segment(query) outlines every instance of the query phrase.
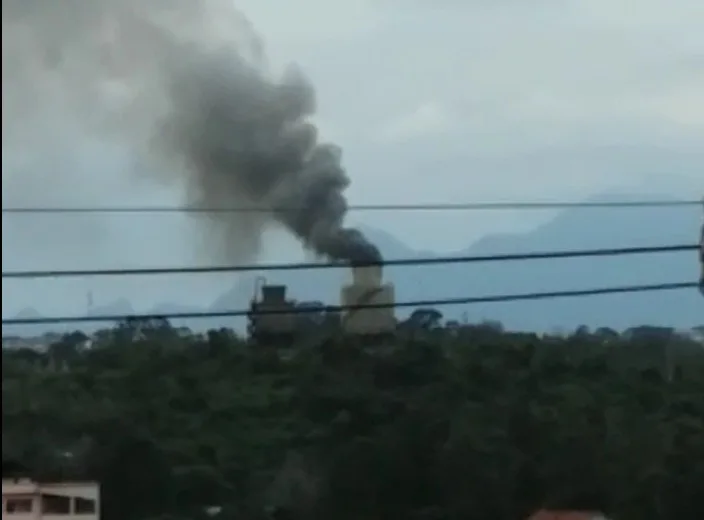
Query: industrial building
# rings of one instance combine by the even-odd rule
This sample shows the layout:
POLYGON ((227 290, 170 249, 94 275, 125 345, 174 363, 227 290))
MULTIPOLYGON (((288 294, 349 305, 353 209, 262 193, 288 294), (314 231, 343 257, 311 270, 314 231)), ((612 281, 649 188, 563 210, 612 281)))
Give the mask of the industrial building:
POLYGON ((383 271, 381 265, 370 265, 368 266, 352 266, 352 279, 350 284, 342 287, 341 294, 341 305, 343 309, 341 319, 344 330, 349 334, 375 336, 393 333, 396 327, 396 322, 394 306, 395 300, 395 290, 393 285, 389 283, 383 283, 383 271))
MULTIPOLYGON (((703 296, 704 294, 704 224, 703 222, 700 235, 699 252, 700 271, 699 288, 703 296)), ((703 208, 704 206, 704 200, 703 202, 703 208)))
POLYGON ((287 299, 287 289, 285 285, 273 285, 267 284, 265 278, 259 278, 256 284, 248 316, 248 334, 250 338, 259 341, 291 340, 296 331, 295 313, 296 305, 295 301, 287 299))
POLYGON ((383 282, 383 270, 381 265, 352 265, 350 271, 352 276, 350 282, 341 288, 339 306, 330 307, 320 304, 318 309, 312 308, 310 303, 300 303, 288 298, 286 286, 269 284, 262 277, 257 280, 248 315, 248 332, 250 339, 256 342, 290 342, 299 335, 309 333, 312 328, 320 329, 325 328, 332 331, 342 331, 346 334, 369 337, 387 336, 394 333, 397 325, 394 308, 395 290, 393 284, 383 282))

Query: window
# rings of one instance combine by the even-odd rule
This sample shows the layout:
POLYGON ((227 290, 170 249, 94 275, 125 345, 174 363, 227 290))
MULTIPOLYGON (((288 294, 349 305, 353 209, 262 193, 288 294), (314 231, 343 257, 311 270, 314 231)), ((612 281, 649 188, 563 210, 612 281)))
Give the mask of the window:
POLYGON ((46 514, 59 515, 66 515, 70 514, 71 499, 68 497, 56 495, 48 495, 42 495, 42 512, 46 514))
POLYGON ((18 513, 28 513, 32 512, 33 507, 33 503, 32 499, 28 498, 8 498, 6 504, 6 512, 11 514, 18 513))
POLYGON ((94 514, 96 511, 96 504, 95 500, 87 499, 78 497, 80 498, 75 498, 75 506, 74 510, 76 515, 85 514, 94 514))

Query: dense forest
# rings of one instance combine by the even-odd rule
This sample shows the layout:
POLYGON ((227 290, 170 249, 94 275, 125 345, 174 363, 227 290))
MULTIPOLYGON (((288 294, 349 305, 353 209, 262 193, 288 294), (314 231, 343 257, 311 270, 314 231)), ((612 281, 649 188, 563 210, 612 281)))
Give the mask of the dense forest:
POLYGON ((195 334, 159 321, 126 322, 96 335, 90 343, 82 333, 69 334, 44 352, 3 349, 3 469, 22 466, 36 478, 88 478, 102 483, 102 507, 104 520, 301 518, 467 520, 520 520, 541 506, 599 509, 619 520, 667 520, 704 517, 704 348, 693 340, 644 329, 620 334, 610 330, 580 330, 561 336, 510 333, 493 324, 452 327, 416 327, 401 331, 393 340, 370 342, 352 338, 311 335, 285 348, 251 344, 228 329, 195 334))

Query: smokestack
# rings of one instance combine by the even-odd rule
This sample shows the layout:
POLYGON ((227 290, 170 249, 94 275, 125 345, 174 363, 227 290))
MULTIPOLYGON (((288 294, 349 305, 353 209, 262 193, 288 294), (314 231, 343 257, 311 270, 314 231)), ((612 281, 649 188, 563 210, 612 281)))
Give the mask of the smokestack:
POLYGON ((376 288, 380 287, 383 281, 382 266, 380 265, 352 265, 352 284, 359 287, 376 288))
POLYGON ((395 290, 393 284, 389 283, 383 284, 381 264, 353 264, 351 267, 352 283, 341 288, 341 304, 345 309, 343 313, 343 327, 349 333, 370 336, 392 334, 395 329, 396 323, 394 307, 395 297, 395 290))
MULTIPOLYGON (((704 295, 704 224, 703 222, 701 229, 700 235, 699 250, 700 274, 699 285, 699 289, 702 295, 704 295)), ((702 203, 704 209, 704 200, 703 198, 702 203)))
MULTIPOLYGON (((382 256, 360 231, 344 224, 348 206, 344 191, 351 182, 342 164, 341 150, 335 145, 319 141, 317 128, 310 120, 316 109, 315 89, 295 66, 278 78, 266 72, 261 41, 230 0, 94 0, 83 2, 32 0, 3 0, 3 44, 16 55, 7 64, 3 53, 3 100, 6 96, 6 82, 13 85, 14 107, 21 103, 23 119, 45 109, 47 102, 60 103, 68 119, 75 119, 88 136, 103 133, 128 145, 132 152, 145 152, 169 178, 186 187, 189 205, 201 207, 249 207, 253 212, 216 212, 209 215, 203 228, 209 233, 215 228, 232 256, 252 255, 267 224, 277 222, 298 238, 305 247, 325 258, 357 264, 379 262, 382 256), (45 98, 27 92, 26 84, 38 89, 45 84, 52 86, 45 98)), ((163 181, 164 173, 154 176, 163 181)))

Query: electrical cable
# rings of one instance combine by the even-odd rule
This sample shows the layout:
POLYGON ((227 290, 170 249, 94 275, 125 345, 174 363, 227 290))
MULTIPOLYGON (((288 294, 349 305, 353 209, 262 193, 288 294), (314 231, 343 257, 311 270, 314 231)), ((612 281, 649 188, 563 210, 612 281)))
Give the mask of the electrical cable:
MULTIPOLYGON (((310 263, 290 263, 231 266, 147 268, 93 269, 79 270, 46 270, 2 271, 2 279, 26 279, 92 276, 125 276, 177 274, 192 274, 264 271, 282 271, 339 268, 350 268, 350 263, 329 263, 314 262, 310 263)), ((370 263, 365 265, 399 266, 514 261, 587 257, 596 257, 698 251, 700 246, 696 244, 678 244, 680 245, 572 250, 509 254, 412 258, 385 260, 379 263, 370 263)))
POLYGON ((240 317, 259 315, 303 314, 325 312, 343 312, 352 310, 419 307, 432 307, 489 303, 496 303, 564 298, 588 297, 600 295, 670 291, 697 288, 698 282, 681 282, 645 285, 634 285, 615 287, 608 287, 580 290, 522 293, 486 296, 420 300, 390 303, 380 303, 357 305, 333 306, 325 306, 318 308, 261 309, 256 311, 244 310, 188 312, 134 315, 107 315, 16 318, 3 318, 2 326, 94 322, 117 322, 125 320, 190 319, 207 318, 240 317))
MULTIPOLYGON (((636 208, 640 207, 665 208, 702 205, 702 200, 686 199, 677 200, 603 201, 585 201, 581 202, 559 201, 532 202, 440 203, 382 204, 349 205, 349 211, 362 212, 418 211, 463 211, 486 210, 542 210, 576 208, 636 208)), ((218 208, 159 206, 111 207, 2 207, 2 214, 47 214, 70 213, 215 213, 267 213, 296 211, 304 208, 236 207, 224 207, 218 208)))

